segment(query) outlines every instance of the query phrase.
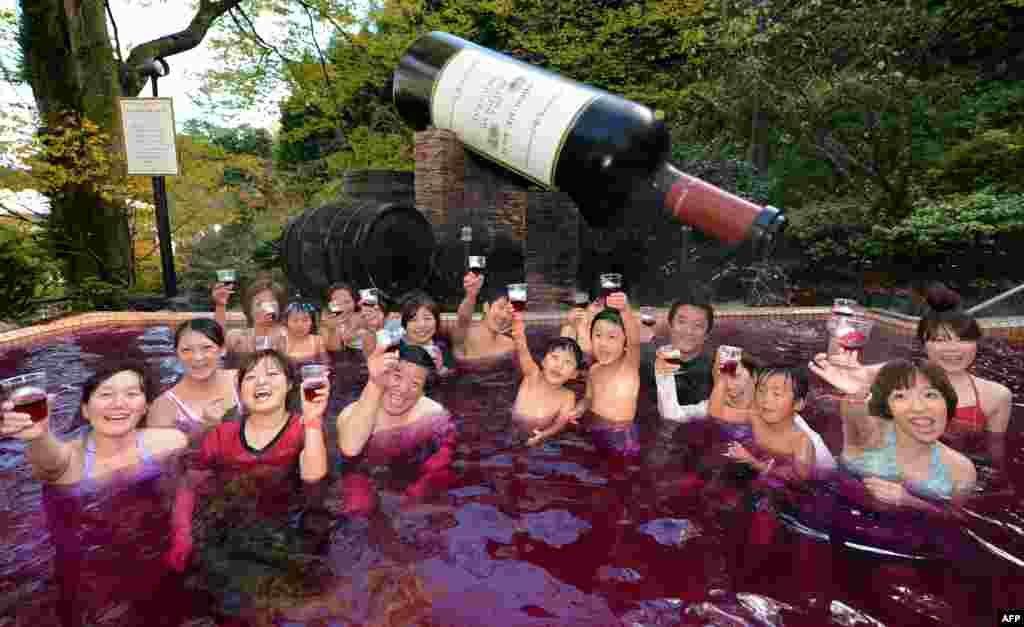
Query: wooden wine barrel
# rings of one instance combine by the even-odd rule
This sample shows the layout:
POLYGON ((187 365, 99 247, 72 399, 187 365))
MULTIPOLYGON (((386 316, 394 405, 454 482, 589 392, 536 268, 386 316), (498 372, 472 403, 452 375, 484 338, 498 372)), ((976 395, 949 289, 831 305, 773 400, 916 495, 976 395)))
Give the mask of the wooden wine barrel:
POLYGON ((307 210, 289 222, 283 234, 284 269, 290 283, 307 297, 319 300, 330 283, 345 281, 353 284, 358 288, 375 287, 392 297, 413 289, 421 288, 429 281, 436 242, 431 224, 411 203, 383 202, 371 197, 356 197, 307 210))
POLYGON ((415 178, 413 172, 385 170, 353 170, 345 173, 343 180, 343 188, 346 194, 354 198, 372 197, 382 202, 390 202, 403 203, 411 205, 415 203, 415 178))

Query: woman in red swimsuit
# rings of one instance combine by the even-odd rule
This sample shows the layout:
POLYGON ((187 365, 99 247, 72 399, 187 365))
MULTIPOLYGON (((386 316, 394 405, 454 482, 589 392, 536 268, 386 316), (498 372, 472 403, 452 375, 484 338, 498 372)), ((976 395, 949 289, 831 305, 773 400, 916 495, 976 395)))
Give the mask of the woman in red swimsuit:
POLYGON ((305 533, 297 527, 309 496, 316 497, 316 489, 307 491, 327 475, 327 454, 321 422, 330 392, 329 383, 318 390, 312 401, 301 395, 301 416, 288 413, 288 397, 299 388, 285 355, 273 349, 246 354, 237 373, 243 412, 241 421, 224 422, 203 436, 198 453, 188 466, 187 477, 179 488, 175 502, 173 547, 169 560, 178 571, 186 567, 193 549, 193 516, 198 494, 207 505, 200 511, 201 557, 202 579, 221 604, 218 613, 225 615, 242 615, 251 604, 245 598, 269 579, 287 574, 307 552, 305 533))

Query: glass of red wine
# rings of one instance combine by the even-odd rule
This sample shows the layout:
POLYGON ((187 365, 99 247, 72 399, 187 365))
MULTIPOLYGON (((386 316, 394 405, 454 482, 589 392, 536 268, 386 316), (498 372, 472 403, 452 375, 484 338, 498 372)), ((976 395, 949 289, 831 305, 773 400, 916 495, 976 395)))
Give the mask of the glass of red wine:
POLYGON ((360 304, 373 306, 378 305, 380 301, 379 290, 375 288, 361 289, 359 293, 360 299, 360 304))
POLYGON ((513 308, 518 312, 524 312, 527 308, 527 283, 517 283, 515 284, 509 284, 507 288, 509 300, 513 308))
POLYGON ((622 291, 622 275, 618 273, 607 273, 600 275, 601 297, 602 300, 606 301, 607 297, 616 292, 622 291))
POLYGON ((486 271, 486 256, 469 256, 467 264, 468 266, 468 271, 478 276, 483 276, 486 271))
POLYGON ((43 370, 13 377, 0 381, 0 385, 6 398, 14 404, 14 412, 28 414, 33 422, 40 422, 48 416, 49 410, 46 389, 46 374, 43 370))
POLYGON ((234 269, 221 269, 216 272, 218 282, 233 290, 237 290, 238 278, 238 272, 234 269))
POLYGON ((718 359, 720 372, 731 376, 735 375, 742 356, 742 348, 725 345, 721 345, 718 349, 718 359))
POLYGON ((376 334, 376 341, 379 346, 384 346, 388 352, 398 350, 401 342, 405 334, 404 328, 399 324, 397 325, 386 323, 384 328, 380 329, 376 334))
POLYGON ((859 356, 860 351, 866 344, 873 328, 875 321, 861 316, 841 316, 830 329, 830 335, 828 347, 828 359, 833 365, 843 367, 853 366, 855 357, 859 356))
POLYGON ((306 401, 311 402, 315 399, 316 392, 327 385, 329 370, 326 365, 318 364, 308 364, 301 367, 302 387, 304 396, 306 401))
POLYGON ((655 326, 657 318, 657 311, 655 307, 645 306, 640 308, 639 312, 640 314, 640 321, 644 326, 651 327, 655 326))
POLYGON ((667 344, 658 348, 657 352, 669 363, 680 367, 683 363, 683 361, 680 350, 674 348, 671 344, 667 344))
POLYGON ((856 300, 841 298, 834 299, 832 310, 832 314, 826 326, 829 332, 832 333, 833 329, 837 325, 843 320, 861 313, 860 307, 856 300))

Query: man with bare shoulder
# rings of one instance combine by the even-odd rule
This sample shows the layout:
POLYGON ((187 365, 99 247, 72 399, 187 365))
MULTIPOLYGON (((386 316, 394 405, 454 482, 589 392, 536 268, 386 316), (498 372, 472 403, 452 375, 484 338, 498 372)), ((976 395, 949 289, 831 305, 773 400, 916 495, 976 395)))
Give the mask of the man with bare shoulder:
POLYGON ((481 288, 485 278, 468 272, 464 278, 465 297, 458 307, 457 320, 450 334, 455 357, 460 361, 472 361, 487 360, 511 355, 516 349, 515 341, 506 334, 511 327, 513 311, 504 287, 490 288, 483 293, 483 319, 477 323, 472 320, 476 305, 481 296, 481 288))

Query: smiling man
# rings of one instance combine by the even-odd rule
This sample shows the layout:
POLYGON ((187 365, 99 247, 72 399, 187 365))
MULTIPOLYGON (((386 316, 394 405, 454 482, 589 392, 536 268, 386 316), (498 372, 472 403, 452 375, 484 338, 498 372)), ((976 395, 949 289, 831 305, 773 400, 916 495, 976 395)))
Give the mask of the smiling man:
MULTIPOLYGON (((714 324, 714 311, 710 303, 693 296, 678 299, 670 308, 668 320, 669 326, 670 346, 666 348, 679 353, 671 354, 666 350, 659 349, 653 361, 653 374, 660 399, 675 396, 676 405, 683 408, 700 406, 701 402, 709 398, 713 384, 711 359, 705 354, 705 344, 714 324)), ((659 399, 659 408, 664 416, 665 411, 659 399)))

